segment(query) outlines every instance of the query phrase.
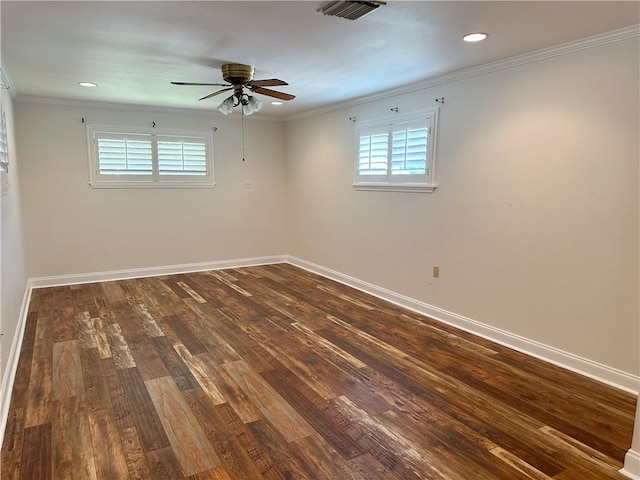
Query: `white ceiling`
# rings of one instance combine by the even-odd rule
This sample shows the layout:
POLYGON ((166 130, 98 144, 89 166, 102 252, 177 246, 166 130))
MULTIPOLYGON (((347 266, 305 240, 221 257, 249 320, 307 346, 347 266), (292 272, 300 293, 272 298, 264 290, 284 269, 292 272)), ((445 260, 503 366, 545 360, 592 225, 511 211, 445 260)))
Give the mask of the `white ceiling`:
POLYGON ((224 63, 244 63, 256 66, 256 78, 281 78, 291 85, 273 88, 298 96, 281 107, 270 106, 268 97, 261 97, 266 106, 258 115, 285 116, 371 94, 460 70, 640 23, 640 2, 578 2, 388 1, 387 5, 356 21, 326 16, 316 11, 323 1, 178 1, 108 2, 96 1, 0 1, 2 62, 13 80, 16 98, 36 97, 215 110, 225 95, 200 102, 196 99, 214 91, 215 87, 172 86, 169 81, 222 82, 219 66, 224 63), (462 34, 479 30, 490 34, 486 41, 473 45, 461 41, 462 34), (95 81, 100 87, 91 89, 78 86, 79 81, 95 81))

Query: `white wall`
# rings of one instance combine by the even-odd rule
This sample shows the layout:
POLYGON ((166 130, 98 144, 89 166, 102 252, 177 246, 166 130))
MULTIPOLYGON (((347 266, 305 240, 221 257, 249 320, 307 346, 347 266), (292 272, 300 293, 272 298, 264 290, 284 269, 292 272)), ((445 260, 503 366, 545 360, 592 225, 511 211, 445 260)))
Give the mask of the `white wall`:
POLYGON ((421 301, 633 375, 640 374, 639 339, 639 256, 638 41, 633 39, 568 54, 401 95, 288 122, 286 132, 286 150, 289 191, 289 254, 421 301), (433 99, 444 96, 446 101, 440 112, 437 160, 438 189, 432 194, 353 191, 354 130, 349 115, 365 120, 388 115, 391 107, 398 107, 401 114, 437 105, 433 99), (440 265, 440 279, 431 278, 432 265, 440 265))
POLYGON ((19 172, 21 166, 16 149, 14 116, 12 100, 7 90, 2 88, 2 109, 6 115, 10 164, 9 169, 9 188, 6 194, 0 198, 0 211, 1 227, 0 248, 1 252, 0 267, 0 326, 4 335, 1 339, 2 367, 0 377, 4 382, 7 370, 9 355, 16 338, 21 306, 25 292, 27 280, 21 201, 19 172))
POLYGON ((22 161, 23 194, 29 277, 87 273, 285 254, 285 183, 282 122, 245 119, 245 139, 246 161, 242 161, 240 119, 227 117, 66 106, 18 102, 16 106, 18 145, 22 161), (90 124, 150 127, 154 121, 159 129, 208 130, 214 125, 219 129, 214 135, 214 170, 217 185, 210 189, 93 189, 88 184, 86 133, 82 117, 90 124), (252 188, 243 188, 244 180, 250 180, 252 188))

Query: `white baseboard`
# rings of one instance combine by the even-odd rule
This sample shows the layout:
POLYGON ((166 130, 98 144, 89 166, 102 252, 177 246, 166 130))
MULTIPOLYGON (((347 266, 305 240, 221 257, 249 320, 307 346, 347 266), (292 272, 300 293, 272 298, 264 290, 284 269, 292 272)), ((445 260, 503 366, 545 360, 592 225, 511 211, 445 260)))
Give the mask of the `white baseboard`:
POLYGON ((20 310, 18 322, 9 353, 0 391, 0 448, 2 445, 7 422, 15 377, 17 372, 18 362, 20 354, 28 312, 29 303, 32 289, 29 280, 26 285, 20 310))
POLYGON ((633 480, 640 480, 640 452, 629 449, 625 456, 624 468, 620 470, 620 473, 629 478, 633 480))
POLYGON ((30 278, 31 286, 35 288, 110 281, 185 273, 191 273, 201 271, 225 269, 279 263, 283 263, 287 261, 286 255, 277 255, 273 256, 257 257, 250 258, 185 264, 110 271, 89 273, 30 278))
POLYGON ((594 379, 609 385, 636 395, 640 389, 640 377, 593 361, 523 337, 414 299, 304 260, 291 256, 287 256, 287 263, 291 264, 347 285, 421 314, 529 355, 594 379))

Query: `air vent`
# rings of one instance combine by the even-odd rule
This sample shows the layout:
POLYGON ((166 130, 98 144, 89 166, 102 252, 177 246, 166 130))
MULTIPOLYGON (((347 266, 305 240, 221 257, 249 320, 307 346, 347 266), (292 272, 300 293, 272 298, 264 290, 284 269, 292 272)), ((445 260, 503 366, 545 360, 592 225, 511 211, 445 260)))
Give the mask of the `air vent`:
POLYGON ((332 1, 326 4, 317 10, 325 15, 335 16, 352 20, 358 19, 370 13, 386 3, 385 1, 346 1, 332 1))

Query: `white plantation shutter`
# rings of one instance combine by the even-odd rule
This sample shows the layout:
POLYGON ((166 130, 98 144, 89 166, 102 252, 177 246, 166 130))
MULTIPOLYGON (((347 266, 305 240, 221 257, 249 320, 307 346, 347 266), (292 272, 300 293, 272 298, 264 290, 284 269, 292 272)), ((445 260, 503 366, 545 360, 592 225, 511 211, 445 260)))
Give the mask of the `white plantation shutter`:
POLYGON ((178 134, 154 129, 131 131, 110 127, 88 126, 87 131, 89 144, 90 184, 95 187, 119 188, 124 187, 192 187, 213 186, 212 138, 210 133, 196 134, 178 134))
POLYGON ((4 195, 8 189, 8 178, 9 158, 6 119, 4 111, 2 111, 0 115, 0 194, 4 195))
POLYGON ((433 191, 435 184, 433 174, 435 159, 434 160, 435 129, 437 114, 437 108, 423 113, 409 116, 398 116, 384 120, 369 122, 358 125, 356 132, 357 145, 356 150, 356 177, 354 185, 357 189, 380 189, 410 191, 433 191))
POLYGON ((388 153, 388 140, 389 134, 387 128, 379 128, 366 128, 360 130, 359 137, 358 170, 361 175, 387 175, 388 153))
POLYGON ((158 157, 158 170, 160 175, 176 175, 205 176, 207 171, 206 143, 202 140, 193 139, 187 140, 175 139, 159 137, 157 145, 158 157))
POLYGON ((144 136, 132 136, 120 137, 113 135, 100 135, 97 139, 98 168, 100 175, 153 175, 152 149, 152 141, 144 136))
POLYGON ((423 122, 412 122, 406 124, 394 125, 393 128, 391 150, 391 174, 426 174, 428 135, 428 129, 423 122))
POLYGON ((7 132, 6 119, 4 111, 2 111, 0 117, 0 172, 7 172, 9 160, 8 159, 8 147, 7 132))

